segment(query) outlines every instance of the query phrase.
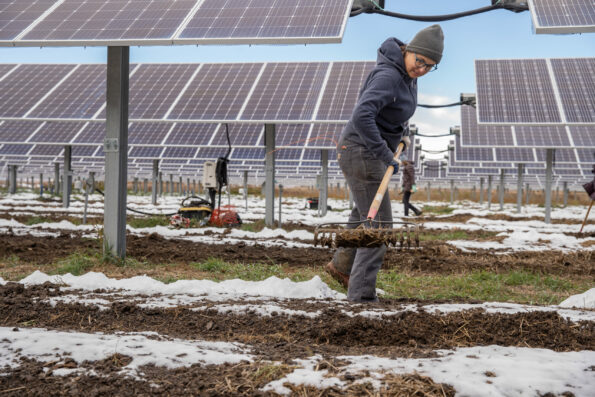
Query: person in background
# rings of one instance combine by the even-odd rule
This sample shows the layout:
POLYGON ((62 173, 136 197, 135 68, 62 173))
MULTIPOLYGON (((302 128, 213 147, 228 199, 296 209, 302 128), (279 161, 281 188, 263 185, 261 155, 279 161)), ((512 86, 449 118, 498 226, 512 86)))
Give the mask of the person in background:
POLYGON ((414 162, 408 160, 406 155, 404 153, 400 158, 403 171, 402 183, 402 187, 403 197, 402 201, 404 205, 404 215, 405 217, 409 216, 409 208, 418 216, 422 215, 422 211, 418 209, 410 203, 410 199, 411 195, 415 190, 415 175, 414 162))
MULTIPOLYGON (((408 126, 408 121, 413 115, 417 106, 417 79, 436 69, 442 57, 444 37, 441 27, 436 24, 420 30, 408 45, 392 36, 384 41, 378 51, 377 63, 365 81, 350 119, 341 133, 337 147, 337 160, 354 198, 354 206, 349 218, 350 222, 364 222, 388 166, 394 166, 394 173, 398 172, 399 165, 394 159, 394 154, 408 126)), ((376 285, 377 274, 381 267, 387 247, 383 245, 379 247, 363 248, 339 248, 325 269, 332 277, 348 288, 347 299, 352 302, 377 302, 376 285)), ((389 195, 385 193, 375 220, 385 222, 392 222, 392 212, 389 195)))

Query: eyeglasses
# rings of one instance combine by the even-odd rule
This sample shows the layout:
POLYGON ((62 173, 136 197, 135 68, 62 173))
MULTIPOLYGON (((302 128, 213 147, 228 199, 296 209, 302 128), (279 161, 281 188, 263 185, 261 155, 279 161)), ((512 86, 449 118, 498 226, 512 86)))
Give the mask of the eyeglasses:
POLYGON ((418 58, 417 54, 414 53, 415 59, 415 64, 417 68, 424 68, 426 72, 431 72, 436 70, 438 66, 437 64, 428 64, 423 61, 423 60, 418 58))

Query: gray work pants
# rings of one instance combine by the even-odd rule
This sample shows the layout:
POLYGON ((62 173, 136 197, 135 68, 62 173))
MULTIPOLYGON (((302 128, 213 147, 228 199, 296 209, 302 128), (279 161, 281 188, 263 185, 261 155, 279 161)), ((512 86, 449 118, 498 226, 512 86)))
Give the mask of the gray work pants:
MULTIPOLYGON (((363 146, 348 141, 344 141, 339 143, 338 154, 338 162, 352 193, 354 201, 354 206, 349 218, 349 222, 365 221, 370 207, 376 194, 387 167, 383 162, 377 159, 363 146)), ((338 270, 350 275, 347 298, 351 301, 358 302, 373 302, 378 301, 376 293, 376 284, 377 274, 381 267, 387 247, 383 245, 375 248, 338 248, 333 258, 333 262, 338 270)), ((384 196, 375 220, 392 222, 392 211, 388 191, 384 196)), ((355 224, 348 227, 353 228, 359 226, 355 224)), ((391 227, 390 223, 384 227, 391 227)))

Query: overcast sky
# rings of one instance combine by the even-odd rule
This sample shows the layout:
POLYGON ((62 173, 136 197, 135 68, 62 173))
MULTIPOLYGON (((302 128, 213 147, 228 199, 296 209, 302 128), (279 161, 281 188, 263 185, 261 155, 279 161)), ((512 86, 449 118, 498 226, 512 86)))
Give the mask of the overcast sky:
MULTIPOLYGON (((444 55, 438 70, 419 79, 419 102, 431 104, 457 102, 461 92, 476 92, 474 73, 474 59, 579 57, 595 57, 595 34, 553 35, 535 34, 529 12, 517 13, 504 10, 499 10, 440 23, 445 33, 445 46, 444 55)), ((131 62, 244 62, 291 61, 375 60, 377 47, 388 37, 394 36, 406 42, 412 39, 416 32, 432 24, 374 15, 365 14, 348 19, 344 37, 341 44, 291 45, 276 46, 270 45, 135 47, 131 48, 131 62)), ((81 48, 66 48, 0 48, 0 62, 11 63, 106 63, 106 47, 95 47, 81 48)), ((469 10, 489 5, 490 0, 459 0, 455 1, 435 0, 386 0, 385 8, 390 11, 418 15, 438 15, 469 10)), ((420 127, 420 132, 430 134, 446 133, 451 126, 460 124, 459 107, 445 109, 429 110, 419 108, 411 121, 420 127)), ((433 150, 445 148, 449 138, 422 138, 422 147, 433 150)), ((432 159, 438 155, 427 155, 432 159)))

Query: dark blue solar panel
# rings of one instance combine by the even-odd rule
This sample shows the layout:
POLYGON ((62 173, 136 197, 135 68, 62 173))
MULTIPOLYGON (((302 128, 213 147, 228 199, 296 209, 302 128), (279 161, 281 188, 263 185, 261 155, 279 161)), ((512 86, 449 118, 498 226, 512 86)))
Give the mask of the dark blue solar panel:
POLYGON ((17 0, 2 0, 0 3, 0 40, 13 40, 23 31, 36 20, 56 2, 56 0, 37 0, 33 1, 17 0))
POLYGON ((375 64, 374 62, 334 62, 332 67, 318 112, 317 119, 324 120, 349 120, 352 111, 355 106, 359 92, 368 73, 371 71, 375 64))
POLYGON ((195 157, 202 159, 215 161, 218 157, 222 157, 226 154, 227 150, 227 148, 217 148, 201 147, 198 152, 197 156, 195 157))
POLYGON ((208 145, 215 131, 218 126, 215 124, 205 124, 181 123, 175 126, 166 140, 164 145, 187 145, 191 146, 208 145))
POLYGON ((534 17, 535 28, 538 33, 576 33, 593 31, 595 26, 595 6, 592 0, 532 0, 531 7, 531 11, 534 17), (564 29, 553 29, 555 28, 566 28, 564 29))
POLYGON ((167 118, 172 119, 236 119, 239 115, 245 101, 263 65, 259 63, 238 64, 204 64, 167 118))
MULTIPOLYGON (((556 149, 554 153, 554 163, 562 162, 576 164, 577 160, 574 149, 556 149)), ((546 162, 546 150, 540 149, 536 150, 537 160, 541 162, 546 162)))
POLYGON ((164 39, 171 38, 195 4, 196 0, 138 0, 126 1, 104 0, 65 0, 55 11, 51 13, 33 28, 29 33, 24 36, 23 40, 86 40, 155 39, 164 39))
POLYGON ((508 126, 486 125, 478 125, 476 117, 476 110, 472 106, 462 105, 461 108, 461 146, 485 146, 489 147, 510 145, 514 145, 513 137, 511 128, 508 126))
POLYGON ((75 136, 79 133, 85 124, 86 123, 58 122, 46 122, 28 142, 45 143, 49 143, 66 144, 70 143, 75 136))
POLYGON ((63 78, 76 66, 74 65, 32 65, 22 64, 14 72, 0 82, 0 116, 7 117, 22 117, 45 95, 63 78))
POLYGON ((42 122, 26 121, 5 121, 0 123, 0 142, 23 142, 27 141, 30 137, 42 124, 42 122))
POLYGON ((468 161, 480 162, 483 161, 494 161, 493 150, 489 148, 463 147, 461 147, 460 143, 461 139, 458 137, 454 140, 456 141, 454 154, 450 157, 454 159, 458 162, 463 161, 467 162, 468 161))
MULTIPOLYGON (((264 130, 264 126, 255 124, 228 124, 229 135, 232 146, 256 146, 258 143, 260 138, 263 134, 264 130)), ((225 124, 219 126, 215 136, 210 145, 227 145, 226 128, 225 124)))
POLYGON ((277 147, 284 146, 293 146, 302 147, 306 145, 308 133, 311 126, 307 124, 281 124, 276 126, 276 132, 275 143, 277 147))
POLYGON ((134 146, 130 150, 127 157, 132 158, 141 157, 146 158, 159 159, 164 149, 161 147, 153 147, 134 146))
MULTIPOLYGON (((195 64, 145 64, 140 66, 131 78, 130 85, 130 118, 137 119, 160 119, 164 117, 198 66, 195 64)), ((192 98, 194 102, 198 98, 192 98)))
POLYGON ((302 153, 303 149, 277 148, 276 152, 275 153, 276 159, 281 160, 300 160, 302 153))
MULTIPOLYGON (((4 78, 7 78, 6 74, 10 71, 15 68, 16 64, 0 64, 0 80, 4 78)), ((0 14, 1 16, 1 12, 0 14)))
POLYGON ((512 162, 535 162, 535 157, 532 149, 524 148, 495 148, 496 154, 496 161, 505 162, 509 161, 512 162))
MULTIPOLYGON (((37 106, 33 112, 29 114, 29 117, 68 118, 92 118, 101 108, 105 102, 106 88, 106 65, 80 65, 74 73, 52 92, 53 93, 37 106)), ((44 65, 37 65, 39 69, 44 65)))
POLYGON ((106 127, 105 122, 94 122, 92 123, 87 123, 77 136, 74 141, 74 143, 85 144, 103 144, 104 140, 106 136, 106 127))
POLYGON ((198 149, 190 147, 167 147, 162 155, 163 158, 191 158, 195 157, 198 149))
POLYGON ((515 60, 475 60, 476 73, 478 118, 479 123, 535 123, 540 122, 559 123, 561 120, 545 59, 519 59, 515 60))
POLYGON ((573 59, 552 59, 551 61, 554 73, 557 83, 564 111, 568 122, 580 122, 595 123, 595 58, 577 58, 573 59))
MULTIPOLYGON (((160 164, 163 165, 167 165, 184 164, 188 161, 187 160, 177 159, 173 159, 167 158, 169 159, 163 159, 160 164)), ((174 181, 177 182, 179 181, 174 181)))
MULTIPOLYGON (((306 149, 305 151, 304 149, 303 160, 309 161, 318 160, 322 159, 321 158, 321 151, 317 149, 306 149)), ((333 150, 328 150, 328 156, 329 162, 334 159, 336 159, 336 149, 331 149, 333 150)))
POLYGON ((550 148, 569 147, 571 146, 566 129, 562 126, 515 126, 516 140, 518 146, 535 147, 546 147, 550 148))
POLYGON ((26 155, 31 150, 33 146, 32 145, 16 144, 4 144, 0 149, 0 155, 26 155))
POLYGON ((71 153, 72 157, 82 157, 93 156, 96 151, 97 151, 98 147, 99 146, 74 146, 72 147, 72 151, 71 153))
POLYGON ((345 18, 346 9, 350 7, 352 0, 337 0, 323 4, 309 0, 205 0, 179 37, 184 38, 244 38, 248 37, 269 38, 306 38, 320 36, 336 37, 341 35, 345 18))
POLYGON ((156 145, 160 145, 168 132, 172 127, 172 125, 168 123, 137 123, 131 123, 128 132, 128 143, 131 145, 139 144, 156 145))
POLYGON ((61 146, 47 145, 35 145, 33 149, 28 153, 29 155, 44 156, 51 156, 53 157, 58 156, 62 153, 63 149, 63 147, 61 146))
POLYGON ((588 147, 595 148, 595 126, 573 126, 569 128, 574 143, 576 147, 588 147))
POLYGON ((240 119, 247 120, 311 120, 328 65, 327 63, 271 63, 266 65, 263 77, 258 83, 240 119))
POLYGON ((339 137, 344 127, 344 124, 314 124, 312 128, 311 134, 306 146, 309 147, 314 147, 334 149, 337 147, 339 137))
MULTIPOLYGON (((243 159, 262 159, 264 162, 265 156, 265 152, 264 148, 238 148, 240 149, 235 149, 233 153, 232 158, 236 160, 243 159)), ((203 157, 202 153, 200 156, 203 157)), ((202 151, 204 149, 201 149, 201 153, 202 151)))

